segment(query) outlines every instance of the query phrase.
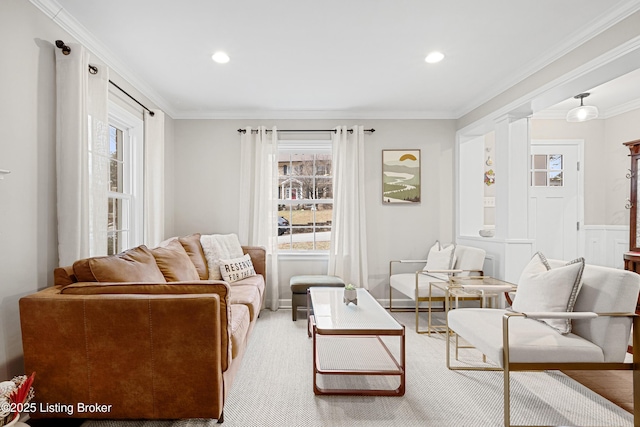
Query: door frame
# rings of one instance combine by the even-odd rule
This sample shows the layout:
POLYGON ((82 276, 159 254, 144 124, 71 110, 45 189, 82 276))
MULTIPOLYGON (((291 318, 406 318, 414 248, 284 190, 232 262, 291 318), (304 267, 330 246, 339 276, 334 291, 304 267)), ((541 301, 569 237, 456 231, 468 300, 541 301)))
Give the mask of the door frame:
MULTIPOLYGON (((550 146, 554 145, 569 146, 577 146, 578 165, 577 169, 577 211, 578 221, 580 225, 577 231, 577 257, 584 257, 585 253, 585 235, 584 212, 584 172, 585 168, 584 155, 584 139, 538 139, 530 139, 529 156, 531 156, 532 147, 545 145, 550 146)), ((530 202, 531 196, 531 174, 528 173, 527 197, 530 202)), ((532 215, 528 215, 529 230, 532 230, 536 219, 532 215)), ((535 241, 534 247, 537 252, 537 243, 536 236, 528 236, 535 241)), ((529 170, 531 164, 529 159, 529 170)))

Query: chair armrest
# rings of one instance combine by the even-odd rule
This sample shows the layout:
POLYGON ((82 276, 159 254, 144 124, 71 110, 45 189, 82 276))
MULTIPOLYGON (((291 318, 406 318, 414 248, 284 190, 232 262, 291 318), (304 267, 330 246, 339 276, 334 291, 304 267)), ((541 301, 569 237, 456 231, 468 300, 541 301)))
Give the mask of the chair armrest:
POLYGON ((505 318, 516 317, 524 317, 534 319, 591 319, 599 317, 635 317, 639 315, 634 313, 620 312, 601 313, 591 312, 527 312, 529 313, 511 311, 506 313, 502 316, 505 318))
POLYGON ((393 264, 408 263, 425 263, 428 261, 426 260, 391 260, 389 263, 389 275, 390 277, 393 273, 392 272, 393 264))
POLYGON ((465 270, 453 269, 445 269, 441 270, 420 270, 415 272, 418 274, 423 274, 427 275, 431 273, 455 274, 458 273, 462 272, 465 270))
POLYGON ((596 318, 600 315, 594 312, 530 312, 526 313, 522 313, 526 318, 537 319, 589 319, 596 318))

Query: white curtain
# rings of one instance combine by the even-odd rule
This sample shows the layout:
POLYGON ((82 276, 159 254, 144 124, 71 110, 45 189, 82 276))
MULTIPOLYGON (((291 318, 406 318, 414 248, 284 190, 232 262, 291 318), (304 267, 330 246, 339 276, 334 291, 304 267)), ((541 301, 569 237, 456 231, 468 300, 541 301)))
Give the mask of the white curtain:
POLYGON ((56 49, 57 123, 56 145, 58 240, 59 262, 61 266, 71 265, 75 260, 86 257, 106 254, 107 246, 109 159, 108 117, 107 112, 109 71, 105 65, 94 62, 82 45, 70 44, 71 51, 70 55, 64 55, 60 49, 56 49), (89 63, 98 67, 97 75, 89 73, 89 63))
POLYGON ((153 110, 153 116, 145 110, 144 119, 144 232, 144 243, 149 247, 156 247, 164 238, 165 217, 164 212, 164 189, 165 185, 164 178, 164 113, 159 110, 153 110))
POLYGON ((267 254, 267 297, 269 306, 273 310, 278 310, 279 300, 278 266, 277 205, 278 197, 277 190, 278 168, 278 156, 277 129, 273 126, 270 135, 265 127, 258 127, 257 133, 253 133, 251 127, 247 127, 245 132, 241 137, 240 196, 239 229, 239 238, 241 243, 245 244, 265 247, 267 254))
POLYGON ((334 204, 333 208, 331 238, 328 274, 341 277, 345 282, 368 289, 367 245, 366 236, 365 209, 364 142, 364 126, 353 126, 353 132, 349 133, 346 126, 339 126, 332 138, 334 204))

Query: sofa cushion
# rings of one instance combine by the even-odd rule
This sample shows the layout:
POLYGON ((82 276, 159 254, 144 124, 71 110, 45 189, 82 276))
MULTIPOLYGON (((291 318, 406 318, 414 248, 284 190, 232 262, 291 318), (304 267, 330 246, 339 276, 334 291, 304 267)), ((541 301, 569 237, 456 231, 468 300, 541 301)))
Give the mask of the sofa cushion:
POLYGON ((76 261, 73 265, 73 270, 77 280, 80 282, 148 282, 165 283, 166 281, 162 273, 157 265, 154 256, 146 246, 142 245, 123 252, 116 255, 88 258, 76 261))
POLYGON ((205 280, 209 279, 209 275, 207 263, 200 241, 200 233, 196 233, 191 235, 183 237, 179 237, 178 239, 187 253, 192 262, 195 266, 201 280, 205 280))
POLYGON ((250 323, 250 316, 248 306, 241 304, 230 304, 231 316, 231 333, 232 353, 232 357, 234 360, 246 343, 247 336, 250 323))
POLYGON ((54 269, 54 286, 65 286, 77 282, 75 275, 71 266, 65 267, 58 267, 54 269))
POLYGON ((220 272, 222 276, 222 279, 230 283, 238 281, 256 275, 256 273, 249 255, 247 254, 239 258, 231 259, 228 260, 224 259, 219 259, 220 272))
MULTIPOLYGON (((580 288, 582 275, 585 264, 583 257, 570 262, 563 266, 557 267, 552 269, 543 254, 538 251, 532 258, 521 274, 512 307, 514 311, 525 313, 530 312, 572 312, 580 288)), ((540 319, 545 323, 561 333, 565 334, 571 332, 571 321, 567 319, 540 319)))
POLYGON ((158 247, 151 250, 158 266, 165 278, 167 282, 200 280, 199 274, 182 245, 177 239, 168 241, 164 247, 158 247))
POLYGON ((251 322, 255 319, 259 313, 261 306, 261 294, 258 288, 250 284, 239 284, 242 282, 237 282, 230 285, 230 289, 229 298, 230 304, 242 304, 248 306, 251 322))

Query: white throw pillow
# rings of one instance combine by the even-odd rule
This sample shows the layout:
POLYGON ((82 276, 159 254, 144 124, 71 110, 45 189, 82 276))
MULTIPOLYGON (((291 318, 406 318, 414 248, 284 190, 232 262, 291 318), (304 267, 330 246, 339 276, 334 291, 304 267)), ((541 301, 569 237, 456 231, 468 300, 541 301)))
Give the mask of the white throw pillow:
POLYGON ((220 272, 224 281, 231 283, 252 276, 256 276, 256 273, 249 254, 247 254, 242 257, 228 260, 220 260, 220 272))
MULTIPOLYGON (((444 247, 441 246, 439 241, 435 241, 437 242, 430 248, 425 267, 423 269, 424 271, 443 270, 452 270, 455 263, 455 251, 456 245, 454 244, 444 247)), ((445 273, 432 273, 431 276, 437 277, 443 280, 448 280, 448 275, 445 273)))
MULTIPOLYGON (((517 312, 572 312, 581 284, 581 280, 585 262, 583 258, 579 258, 568 263, 564 266, 551 269, 546 259, 542 253, 538 252, 533 257, 522 273, 518 282, 517 291, 513 302, 512 309, 517 312)), ((563 334, 571 333, 571 321, 567 319, 540 319, 545 323, 563 334)))
POLYGON ((240 242, 236 234, 215 234, 211 235, 201 235, 200 239, 203 251, 206 259, 209 272, 209 280, 221 280, 222 276, 220 272, 220 259, 233 259, 241 257, 244 255, 240 242))

